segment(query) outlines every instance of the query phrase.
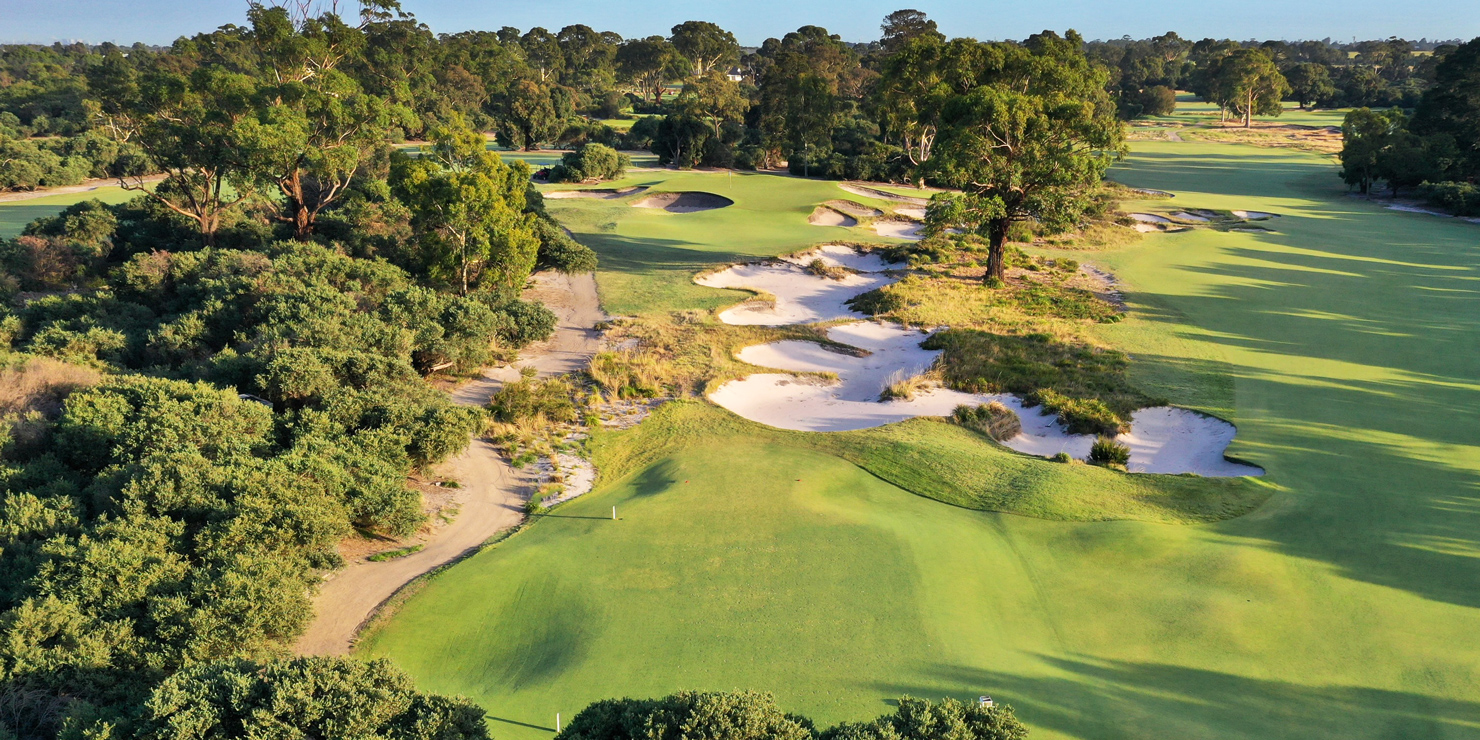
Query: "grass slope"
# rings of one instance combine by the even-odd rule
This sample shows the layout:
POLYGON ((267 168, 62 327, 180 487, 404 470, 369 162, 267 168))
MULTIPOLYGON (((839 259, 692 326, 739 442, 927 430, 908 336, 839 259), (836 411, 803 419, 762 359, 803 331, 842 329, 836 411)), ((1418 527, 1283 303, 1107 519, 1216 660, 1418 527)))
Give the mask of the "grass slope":
MULTIPOLYGON (((584 243, 596 251, 601 260, 597 278, 604 306, 609 313, 627 315, 688 309, 715 309, 744 299, 747 293, 694 286, 690 278, 696 273, 717 264, 775 256, 829 241, 895 241, 876 236, 871 229, 813 226, 806 219, 818 203, 845 197, 877 206, 884 202, 849 195, 832 182, 754 173, 666 172, 637 172, 622 180, 604 183, 600 187, 648 186, 655 191, 698 191, 719 194, 736 202, 730 207, 695 213, 670 213, 657 209, 638 209, 628 205, 640 195, 614 200, 582 199, 549 200, 546 207, 584 243)), ((567 189, 571 186, 549 186, 541 189, 567 189)))
POLYGON ((11 238, 19 235, 26 225, 37 218, 54 215, 69 206, 90 199, 97 199, 110 204, 125 202, 138 195, 115 186, 102 186, 92 191, 46 196, 27 200, 0 202, 0 238, 11 238))
POLYGON ((556 711, 570 715, 595 697, 656 695, 680 688, 773 690, 786 707, 827 723, 876 715, 898 694, 970 698, 985 693, 1015 705, 1039 738, 1470 738, 1480 732, 1480 452, 1480 351, 1480 228, 1457 221, 1389 211, 1344 197, 1327 160, 1297 152, 1201 143, 1144 143, 1114 176, 1131 185, 1177 192, 1177 207, 1266 210, 1286 214, 1271 235, 1202 230, 1150 237, 1131 249, 1094 255, 1125 282, 1134 317, 1099 330, 1134 356, 1132 371, 1153 392, 1220 410, 1241 428, 1232 452, 1266 467, 1275 496, 1251 515, 1206 525, 1054 521, 972 511, 913 496, 836 457, 783 440, 730 438, 718 445, 676 446, 519 534, 436 578, 360 650, 394 658, 430 690, 469 694, 489 708, 502 739, 545 738, 556 711))

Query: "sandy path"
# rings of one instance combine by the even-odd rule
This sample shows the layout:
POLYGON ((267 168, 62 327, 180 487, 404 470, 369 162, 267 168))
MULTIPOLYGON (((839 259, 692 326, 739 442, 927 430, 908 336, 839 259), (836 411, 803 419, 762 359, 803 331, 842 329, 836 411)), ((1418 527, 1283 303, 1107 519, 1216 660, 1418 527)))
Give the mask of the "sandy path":
MULTIPOLYGON (((117 187, 119 181, 115 178, 100 178, 86 181, 77 185, 41 189, 30 191, 24 191, 0 193, 0 202, 16 202, 58 195, 78 193, 95 191, 102 188, 117 187)), ((165 175, 154 175, 142 178, 143 183, 152 183, 162 181, 165 175)))
MULTIPOLYGON (((457 499, 459 510, 455 519, 423 541, 424 549, 407 556, 383 562, 355 561, 324 582, 315 601, 315 619, 294 647, 298 654, 338 655, 348 652, 358 631, 378 607, 413 579, 476 550, 493 535, 522 521, 522 507, 531 487, 527 475, 514 471, 491 444, 482 438, 473 440, 464 452, 444 465, 440 473, 461 483, 457 499)), ((525 299, 543 301, 560 319, 552 339, 525 349, 515 367, 485 368, 483 376, 460 387, 451 394, 455 404, 481 406, 508 380, 519 378, 518 367, 534 367, 542 377, 581 370, 600 347, 600 333, 592 327, 606 316, 600 309, 593 273, 574 276, 543 272, 534 278, 535 285, 524 294, 525 299)))

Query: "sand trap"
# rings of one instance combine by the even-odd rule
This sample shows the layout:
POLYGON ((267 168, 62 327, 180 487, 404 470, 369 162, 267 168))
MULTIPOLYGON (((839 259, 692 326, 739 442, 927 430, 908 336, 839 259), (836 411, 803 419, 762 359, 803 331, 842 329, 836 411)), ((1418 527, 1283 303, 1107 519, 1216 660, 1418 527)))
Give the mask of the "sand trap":
POLYGON ((1182 212, 1176 212, 1171 214, 1172 218, 1187 221, 1202 223, 1207 223, 1210 219, 1206 216, 1191 212, 1184 211, 1182 212))
POLYGON ((1257 211, 1234 210, 1230 213, 1240 218, 1247 220, 1259 220, 1280 217, 1279 214, 1257 211))
POLYGON ((813 275, 797 264, 782 261, 776 262, 742 264, 696 279, 696 283, 707 287, 747 289, 774 296, 774 303, 751 301, 721 312, 718 318, 725 323, 739 325, 765 325, 772 326, 816 322, 847 318, 860 318, 864 315, 847 307, 846 302, 856 296, 894 282, 898 279, 880 274, 850 274, 840 280, 813 275))
POLYGON ((1151 224, 1172 224, 1173 222, 1169 219, 1159 215, 1144 213, 1131 213, 1127 216, 1139 222, 1151 224))
POLYGON ((829 267, 841 267, 860 272, 872 273, 896 269, 905 269, 902 263, 891 263, 884 260, 878 252, 862 252, 853 247, 841 245, 824 245, 819 247, 781 259, 796 265, 805 266, 816 260, 820 260, 829 267))
POLYGON ((580 199, 584 198, 595 199, 615 199, 643 192, 647 190, 646 186, 615 189, 595 189, 552 191, 543 193, 543 197, 547 199, 580 199))
POLYGON ((1161 198, 1175 198, 1174 194, 1169 192, 1151 189, 1147 189, 1131 188, 1132 191, 1141 194, 1152 197, 1161 198))
POLYGON ((808 216, 808 223, 812 225, 825 226, 848 227, 856 226, 858 222, 855 218, 828 207, 819 206, 808 216))
POLYGON ((647 196, 631 203, 633 207, 647 209, 659 209, 673 213, 690 213, 718 209, 733 205, 733 201, 722 196, 701 192, 665 192, 647 196))
POLYGON ((884 200, 907 203, 920 206, 928 205, 928 199, 901 195, 856 183, 844 182, 839 183, 839 187, 847 192, 866 197, 884 200))
MULTIPOLYGON (((778 428, 806 431, 841 431, 868 428, 919 416, 947 416, 958 404, 979 405, 997 401, 1018 414, 1024 431, 1002 444, 1024 453, 1046 456, 1064 452, 1081 459, 1087 456, 1094 436, 1068 434, 1054 417, 1044 414, 1040 408, 1025 408, 1019 399, 1009 394, 970 394, 938 387, 917 393, 913 400, 878 401, 880 392, 894 382, 926 372, 940 353, 919 347, 926 334, 894 324, 858 322, 829 329, 829 339, 870 351, 862 357, 834 351, 812 342, 792 340, 744 348, 737 355, 740 360, 758 366, 794 372, 833 372, 839 381, 777 373, 760 373, 721 385, 709 397, 715 403, 743 417, 778 428)), ((1261 475, 1261 469, 1230 462, 1221 456, 1237 430, 1225 422, 1182 409, 1159 407, 1138 410, 1132 417, 1132 431, 1117 438, 1131 448, 1131 472, 1174 473, 1192 472, 1208 476, 1261 475)))
POLYGON ((1450 214, 1421 207, 1404 204, 1393 204, 1385 206, 1387 209, 1397 211, 1437 216, 1447 218, 1453 218, 1454 216, 1450 214))
POLYGON ((837 199, 839 200, 829 200, 824 205, 857 218, 876 218, 884 214, 881 210, 860 204, 853 201, 837 199))
POLYGON ((910 221, 876 221, 873 225, 875 232, 881 236, 913 240, 920 240, 924 238, 923 231, 923 224, 910 221))
POLYGON ((922 207, 907 206, 894 208, 893 212, 897 215, 916 220, 924 220, 926 213, 926 209, 922 207))

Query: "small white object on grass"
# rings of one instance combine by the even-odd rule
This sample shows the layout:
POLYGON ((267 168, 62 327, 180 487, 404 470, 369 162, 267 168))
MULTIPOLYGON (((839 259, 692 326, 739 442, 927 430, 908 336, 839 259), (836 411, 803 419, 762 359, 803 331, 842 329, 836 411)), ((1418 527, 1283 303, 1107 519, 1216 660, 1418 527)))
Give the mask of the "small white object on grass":
POLYGON ((616 508, 614 505, 612 508, 612 519, 615 520, 617 519, 617 513, 616 508))
POLYGON ((557 734, 561 729, 561 717, 559 712, 556 716, 557 734))

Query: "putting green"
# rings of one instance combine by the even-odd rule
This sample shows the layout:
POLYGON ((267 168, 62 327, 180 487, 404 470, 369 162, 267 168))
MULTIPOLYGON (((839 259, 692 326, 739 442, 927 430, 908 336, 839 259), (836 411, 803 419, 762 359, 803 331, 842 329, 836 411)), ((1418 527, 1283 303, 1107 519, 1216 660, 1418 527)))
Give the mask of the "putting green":
MULTIPOLYGON (((361 654, 391 656, 429 690, 469 695, 488 708, 500 738, 547 738, 556 712, 569 716, 597 697, 658 695, 677 689, 762 689, 823 724, 878 715, 897 694, 970 698, 986 693, 1014 705, 1038 738, 1455 738, 1480 736, 1480 424, 1480 226, 1394 211, 1344 197, 1328 159, 1296 152, 1217 144, 1144 142, 1114 176, 1130 185, 1176 192, 1176 207, 1264 210, 1282 214, 1268 235, 1201 230, 1151 237, 1126 250, 1090 256, 1119 272, 1136 316, 1102 331, 1133 354, 1136 379, 1173 400, 1218 408, 1239 426, 1239 453, 1265 466, 1276 496, 1250 515, 1209 525, 1053 521, 971 511, 907 494, 834 457, 791 444, 714 431, 706 443, 680 445, 438 577, 361 646, 361 654)), ((605 456, 620 450, 623 431, 597 441, 605 456)))
MULTIPOLYGON (((689 309, 713 309, 740 301, 746 294, 738 291, 707 288, 693 284, 692 275, 715 264, 786 254, 815 244, 840 241, 891 242, 867 228, 824 227, 807 224, 807 217, 816 205, 830 199, 847 198, 878 206, 885 202, 846 194, 833 182, 755 173, 635 172, 626 179, 600 184, 601 188, 644 186, 659 191, 699 191, 721 195, 734 201, 733 206, 696 213, 669 213, 661 210, 632 208, 629 203, 642 195, 619 199, 551 199, 546 202, 548 210, 600 256, 597 279, 604 307, 610 313, 621 315, 689 309)), ((550 185, 542 190, 569 190, 572 186, 550 185)))

